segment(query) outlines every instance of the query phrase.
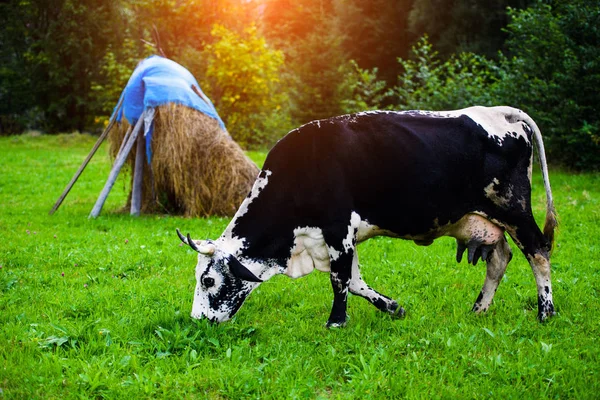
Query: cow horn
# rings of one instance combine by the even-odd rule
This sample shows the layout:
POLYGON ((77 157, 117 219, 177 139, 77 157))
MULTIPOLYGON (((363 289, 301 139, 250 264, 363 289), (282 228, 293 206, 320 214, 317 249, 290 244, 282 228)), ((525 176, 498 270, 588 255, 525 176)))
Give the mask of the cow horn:
POLYGON ((196 244, 191 238, 189 232, 187 235, 187 242, 190 247, 194 250, 198 252, 199 252, 198 248, 196 244))
POLYGON ((216 246, 212 243, 208 243, 206 244, 200 245, 197 250, 200 254, 211 256, 215 253, 216 249, 216 246))
POLYGON ((187 241, 192 249, 193 249, 199 253, 205 255, 211 256, 215 253, 216 249, 215 245, 211 243, 202 244, 199 246, 193 241, 188 233, 187 237, 187 241))
POLYGON ((183 243, 187 245, 188 244, 187 240, 182 234, 178 228, 176 228, 176 231, 178 236, 183 243))
POLYGON ((184 244, 189 245, 192 249, 201 254, 212 256, 216 252, 216 247, 214 244, 210 243, 198 246, 195 241, 191 239, 191 238, 188 232, 187 238, 183 235, 177 227, 176 231, 180 239, 184 244))

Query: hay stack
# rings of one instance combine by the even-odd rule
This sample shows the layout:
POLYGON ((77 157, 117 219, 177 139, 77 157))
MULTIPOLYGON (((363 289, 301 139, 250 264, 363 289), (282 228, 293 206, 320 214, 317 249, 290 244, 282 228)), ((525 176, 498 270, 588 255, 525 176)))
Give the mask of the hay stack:
MULTIPOLYGON (((216 120, 188 107, 171 103, 157 107, 151 146, 152 152, 151 167, 145 162, 143 179, 142 200, 142 213, 155 212, 181 214, 189 217, 222 216, 232 216, 250 190, 258 174, 259 170, 243 151, 219 125, 216 120)), ((111 130, 109 137, 111 156, 115 158, 129 125, 124 122, 111 130)), ((136 155, 135 145, 128 158, 127 163, 133 170, 136 155)), ((126 208, 130 208, 131 190, 126 208)))

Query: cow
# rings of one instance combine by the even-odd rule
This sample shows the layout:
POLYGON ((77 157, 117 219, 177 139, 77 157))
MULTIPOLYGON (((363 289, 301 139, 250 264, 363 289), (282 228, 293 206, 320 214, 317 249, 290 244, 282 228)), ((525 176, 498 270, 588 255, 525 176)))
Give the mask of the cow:
POLYGON ((369 111, 310 122, 290 132, 272 148, 251 190, 221 236, 215 240, 194 240, 177 230, 180 240, 198 252, 195 292, 191 316, 217 322, 227 321, 236 313, 250 293, 263 282, 280 273, 296 279, 315 270, 329 272, 334 302, 326 327, 345 326, 348 292, 363 297, 379 309, 395 317, 402 317, 405 311, 396 301, 372 289, 361 278, 357 253, 357 244, 378 235, 411 240, 418 245, 429 245, 440 236, 451 236, 457 240, 457 262, 467 253, 468 263, 475 265, 481 258, 487 265, 485 281, 472 309, 476 313, 487 311, 512 255, 505 233, 509 235, 530 263, 537 284, 539 321, 555 314, 550 273, 550 258, 557 221, 541 134, 535 122, 523 111, 505 106, 488 108, 478 106, 454 111, 369 111), (537 148, 546 196, 546 218, 543 233, 538 227, 531 211, 531 189, 533 142, 537 148))

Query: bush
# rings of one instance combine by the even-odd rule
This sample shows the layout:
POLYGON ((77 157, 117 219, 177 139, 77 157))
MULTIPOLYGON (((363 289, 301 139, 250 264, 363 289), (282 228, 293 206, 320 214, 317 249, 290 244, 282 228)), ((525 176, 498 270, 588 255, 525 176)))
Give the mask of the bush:
POLYGON ((467 107, 473 105, 493 105, 495 100, 489 90, 497 80, 496 64, 484 57, 471 53, 462 53, 451 56, 447 61, 442 61, 428 40, 427 36, 423 36, 412 49, 412 59, 406 60, 399 57, 398 61, 402 68, 402 73, 398 77, 398 84, 392 88, 390 93, 396 106, 401 109, 414 109, 447 110, 467 107))
POLYGON ((344 79, 340 87, 340 91, 342 95, 341 105, 343 113, 350 113, 368 110, 374 110, 383 108, 387 98, 389 97, 385 81, 377 79, 378 68, 370 70, 366 69, 361 69, 355 61, 351 60, 346 66, 344 74, 344 79))
POLYGON ((551 159, 577 169, 600 170, 600 118, 598 114, 600 75, 600 1, 575 0, 571 2, 549 1, 550 4, 538 3, 533 7, 525 10, 508 10, 512 19, 507 28, 509 35, 507 44, 514 57, 502 59, 502 76, 495 88, 495 96, 511 104, 523 107, 537 121, 546 139, 546 145, 551 159))
POLYGON ((92 83, 91 89, 97 105, 95 109, 98 113, 94 119, 96 127, 106 126, 115 106, 117 105, 119 98, 135 68, 140 61, 154 53, 154 49, 146 44, 143 48, 143 53, 140 54, 140 49, 132 39, 125 39, 119 50, 115 51, 110 45, 102 60, 101 67, 102 74, 99 80, 92 83))
POLYGON ((414 45, 410 60, 397 59, 402 68, 397 85, 390 90, 390 95, 396 108, 441 110, 462 108, 473 105, 506 105, 521 108, 535 119, 544 136, 549 160, 579 170, 600 170, 600 120, 598 109, 600 102, 600 50, 600 4, 578 0, 573 4, 557 3, 553 5, 538 3, 534 7, 524 10, 508 10, 512 19, 507 28, 509 35, 507 45, 513 56, 500 55, 497 62, 472 53, 455 54, 445 61, 441 60, 425 35, 414 45))
POLYGON ((220 25, 215 25, 211 33, 214 39, 214 43, 207 45, 202 53, 206 62, 206 70, 199 80, 204 90, 213 101, 230 134, 244 148, 263 148, 272 144, 291 129, 291 120, 289 112, 289 99, 285 91, 281 89, 280 73, 284 63, 284 58, 282 53, 269 47, 264 38, 260 37, 255 26, 246 29, 241 35, 231 31, 220 25))

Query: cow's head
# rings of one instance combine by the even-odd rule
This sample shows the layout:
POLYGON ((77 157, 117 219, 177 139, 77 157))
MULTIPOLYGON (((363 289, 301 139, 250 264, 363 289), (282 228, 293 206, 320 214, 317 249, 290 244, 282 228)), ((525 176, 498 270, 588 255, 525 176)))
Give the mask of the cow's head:
POLYGON ((191 239, 189 234, 185 238, 178 229, 178 235, 182 242, 188 245, 198 253, 198 261, 195 272, 196 282, 193 305, 191 314, 192 318, 200 319, 205 317, 214 322, 222 322, 231 318, 242 305, 246 298, 262 281, 247 268, 233 255, 221 250, 213 241, 195 241, 191 239))

